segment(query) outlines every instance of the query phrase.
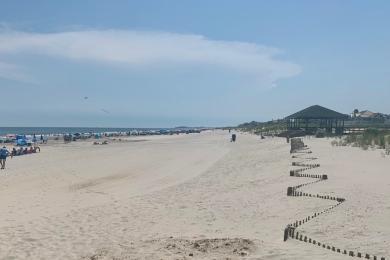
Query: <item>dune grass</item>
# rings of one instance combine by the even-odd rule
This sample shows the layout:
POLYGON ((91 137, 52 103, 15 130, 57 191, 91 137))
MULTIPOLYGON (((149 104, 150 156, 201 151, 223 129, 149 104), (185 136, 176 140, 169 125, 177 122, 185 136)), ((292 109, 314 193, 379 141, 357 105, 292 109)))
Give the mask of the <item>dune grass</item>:
POLYGON ((345 146, 349 145, 357 147, 360 147, 366 151, 369 147, 374 148, 382 149, 386 149, 386 153, 390 153, 390 130, 385 130, 370 128, 366 130, 361 134, 353 134, 346 136, 342 137, 338 140, 333 140, 331 143, 336 146, 345 146))

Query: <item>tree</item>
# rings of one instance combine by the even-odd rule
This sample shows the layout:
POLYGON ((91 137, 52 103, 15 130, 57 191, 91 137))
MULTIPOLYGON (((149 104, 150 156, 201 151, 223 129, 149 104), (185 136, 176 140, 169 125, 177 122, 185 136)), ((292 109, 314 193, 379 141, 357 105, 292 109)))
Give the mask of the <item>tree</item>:
POLYGON ((358 109, 354 109, 353 114, 354 118, 356 118, 356 117, 359 112, 359 110, 358 109))

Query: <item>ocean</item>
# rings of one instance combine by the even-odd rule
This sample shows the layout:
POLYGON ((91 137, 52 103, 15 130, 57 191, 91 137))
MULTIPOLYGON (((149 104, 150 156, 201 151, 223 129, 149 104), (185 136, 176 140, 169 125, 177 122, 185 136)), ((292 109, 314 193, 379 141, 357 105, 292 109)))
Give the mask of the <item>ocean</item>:
POLYGON ((134 130, 140 130, 142 131, 166 129, 164 128, 105 128, 83 127, 0 127, 0 136, 3 136, 7 134, 20 134, 31 135, 35 134, 38 135, 42 134, 44 135, 53 134, 76 133, 86 133, 93 132, 91 133, 114 132, 128 132, 134 130))

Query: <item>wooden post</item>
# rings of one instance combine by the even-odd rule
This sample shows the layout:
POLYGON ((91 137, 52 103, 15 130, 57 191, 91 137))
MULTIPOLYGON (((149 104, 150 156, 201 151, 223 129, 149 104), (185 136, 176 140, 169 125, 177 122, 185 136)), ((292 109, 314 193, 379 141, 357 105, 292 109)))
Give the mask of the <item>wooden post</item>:
POLYGON ((285 242, 288 238, 289 227, 286 227, 284 230, 284 240, 285 242))
POLYGON ((293 191, 293 187, 288 187, 287 192, 287 196, 292 196, 293 191))

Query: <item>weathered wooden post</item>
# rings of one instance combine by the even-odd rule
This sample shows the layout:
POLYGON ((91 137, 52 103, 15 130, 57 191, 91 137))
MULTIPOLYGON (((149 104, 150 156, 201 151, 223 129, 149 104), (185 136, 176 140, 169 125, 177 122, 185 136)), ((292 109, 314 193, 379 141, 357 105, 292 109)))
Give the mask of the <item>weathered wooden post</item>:
POLYGON ((284 230, 284 240, 285 242, 288 238, 289 227, 286 227, 284 230))

